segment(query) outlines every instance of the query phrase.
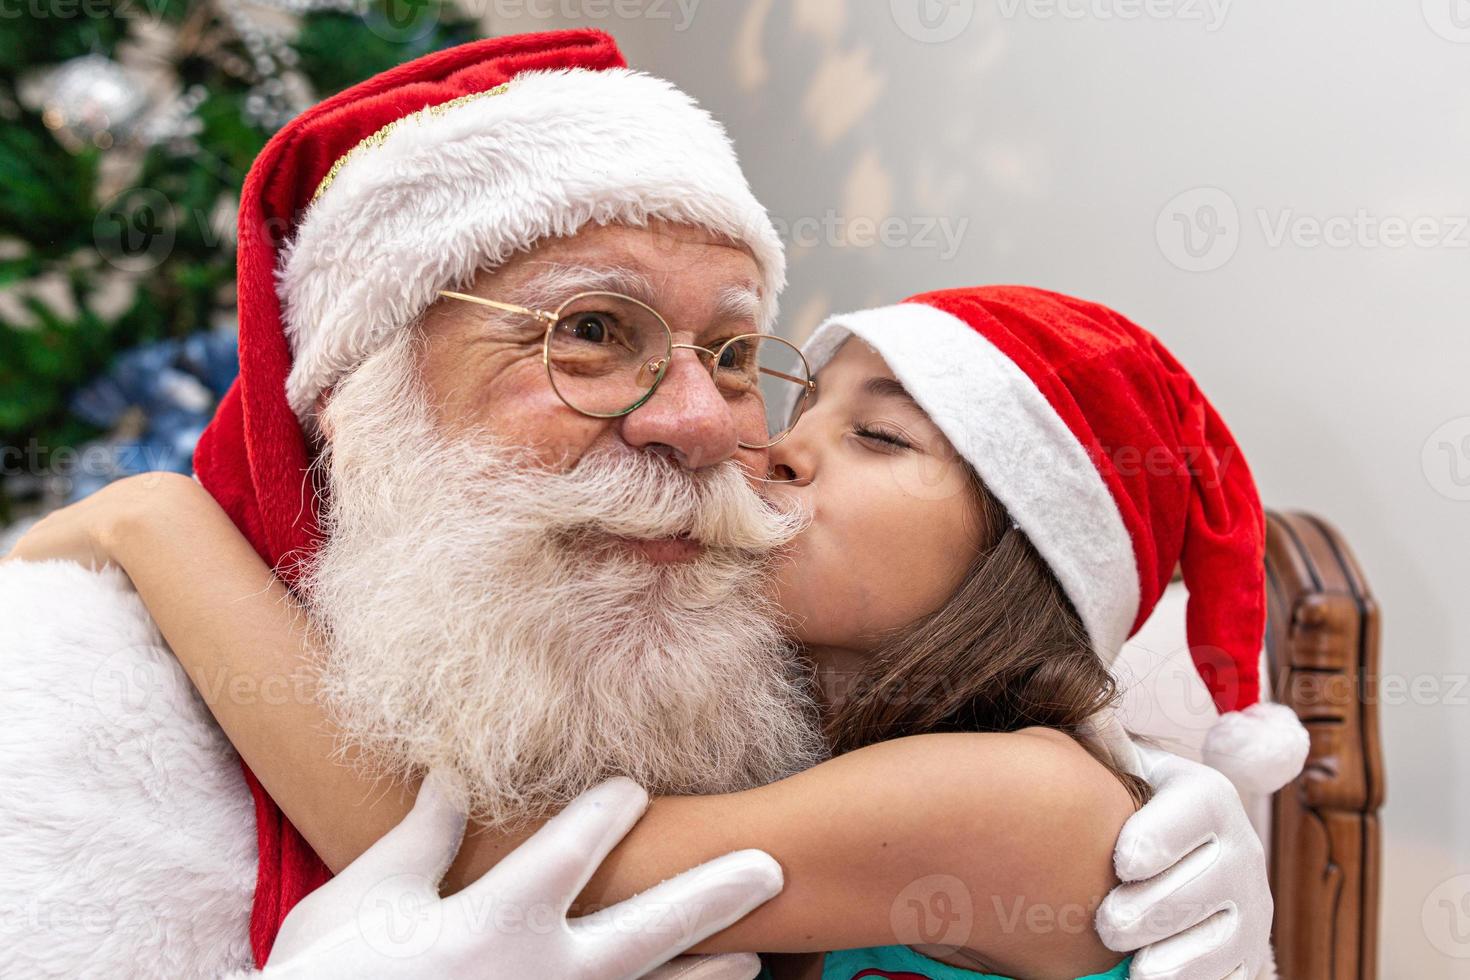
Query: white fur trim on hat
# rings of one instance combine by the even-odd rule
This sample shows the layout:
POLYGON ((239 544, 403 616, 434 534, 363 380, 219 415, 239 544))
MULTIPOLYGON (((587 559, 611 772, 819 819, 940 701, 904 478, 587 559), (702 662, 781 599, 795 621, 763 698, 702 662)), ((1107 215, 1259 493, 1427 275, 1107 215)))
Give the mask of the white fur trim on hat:
POLYGON ((1243 709, 1222 714, 1208 732, 1202 750, 1203 761, 1226 775, 1245 795, 1270 795, 1291 781, 1301 772, 1310 748, 1310 737, 1294 710, 1283 704, 1259 702, 1243 709))
POLYGON ((696 226, 743 243, 760 266, 767 321, 786 279, 782 246, 770 219, 749 188, 724 129, 688 96, 664 80, 626 70, 570 70, 518 74, 501 94, 472 99, 439 112, 409 115, 378 144, 352 156, 306 213, 281 262, 277 278, 293 360, 286 395, 298 418, 307 419, 317 395, 431 305, 440 289, 466 285, 478 269, 494 267, 545 238, 571 235, 590 223, 642 225, 654 219, 696 226))
POLYGON ((859 336, 881 355, 895 375, 1020 526, 1057 577, 1081 619, 1101 660, 1111 666, 1128 635, 1139 608, 1139 576, 1131 540, 1115 501, 1090 455, 1030 378, 984 336, 954 315, 921 303, 906 303, 829 318, 815 333, 805 349, 815 370, 827 362, 850 335, 859 336))

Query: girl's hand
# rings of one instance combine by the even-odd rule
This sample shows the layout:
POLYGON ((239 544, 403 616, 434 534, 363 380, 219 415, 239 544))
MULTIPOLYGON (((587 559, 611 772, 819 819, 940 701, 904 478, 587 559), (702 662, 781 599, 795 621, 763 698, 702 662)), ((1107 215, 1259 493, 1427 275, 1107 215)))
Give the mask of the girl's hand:
POLYGON ((82 500, 52 512, 30 528, 3 560, 41 561, 46 560, 68 560, 96 569, 119 563, 115 553, 118 538, 137 518, 163 513, 179 493, 206 493, 189 478, 180 474, 158 472, 128 477, 110 484, 82 500))

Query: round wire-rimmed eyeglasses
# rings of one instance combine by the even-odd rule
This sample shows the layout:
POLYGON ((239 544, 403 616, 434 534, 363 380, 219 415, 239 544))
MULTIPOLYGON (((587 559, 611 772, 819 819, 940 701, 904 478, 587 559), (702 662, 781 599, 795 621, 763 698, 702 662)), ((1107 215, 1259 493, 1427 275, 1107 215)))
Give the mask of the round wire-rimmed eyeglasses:
POLYGON ((713 349, 690 344, 676 344, 666 320, 649 305, 620 293, 596 291, 575 294, 550 312, 443 289, 437 295, 543 321, 542 360, 550 384, 561 401, 580 414, 596 418, 615 418, 634 412, 651 398, 668 370, 675 350, 687 349, 708 360, 708 369, 716 386, 730 404, 740 431, 755 433, 757 416, 764 416, 764 441, 740 438, 740 447, 759 450, 779 443, 794 427, 816 386, 807 359, 797 346, 772 334, 748 333, 730 337, 713 349))

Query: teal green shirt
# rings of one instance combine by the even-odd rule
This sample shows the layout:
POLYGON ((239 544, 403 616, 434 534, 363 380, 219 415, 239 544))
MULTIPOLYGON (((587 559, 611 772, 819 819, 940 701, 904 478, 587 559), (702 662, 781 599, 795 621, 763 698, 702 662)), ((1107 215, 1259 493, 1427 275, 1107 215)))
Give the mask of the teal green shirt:
MULTIPOLYGON (((827 953, 822 967, 822 980, 1009 980, 992 974, 985 974, 949 965, 919 954, 906 946, 897 945, 835 951, 827 953)), ((1105 973, 1089 975, 1078 980, 1127 980, 1131 956, 1105 973)), ((762 970, 761 980, 770 980, 769 970, 762 970)))

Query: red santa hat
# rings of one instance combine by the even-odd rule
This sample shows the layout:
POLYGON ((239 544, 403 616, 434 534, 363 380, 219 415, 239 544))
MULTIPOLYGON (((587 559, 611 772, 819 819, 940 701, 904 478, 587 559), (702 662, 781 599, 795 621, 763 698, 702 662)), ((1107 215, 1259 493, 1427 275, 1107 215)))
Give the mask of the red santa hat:
MULTIPOLYGON (((333 96, 291 121, 261 150, 244 183, 238 223, 239 375, 195 451, 196 474, 266 561, 290 581, 317 544, 318 489, 311 480, 307 432, 317 396, 431 305, 440 289, 466 286, 475 273, 551 237, 572 235, 587 225, 668 221, 702 228, 747 246, 759 266, 767 320, 784 283, 783 249, 769 218, 751 193, 723 128, 686 95, 665 81, 628 70, 612 38, 599 31, 577 30, 490 39, 444 50, 397 67, 333 96)), ((330 875, 246 769, 256 802, 261 864, 251 934, 257 963, 263 963, 286 912, 330 875)))
MULTIPOLYGON (((1111 666, 1127 639, 1144 623, 1179 565, 1188 591, 1187 630, 1192 658, 1220 713, 1204 744, 1204 759, 1248 792, 1272 793, 1300 773, 1308 748, 1308 735, 1290 708, 1260 701, 1259 667, 1266 612, 1263 509, 1249 469, 1228 429, 1187 372, 1154 336, 1106 307, 1034 288, 1000 286, 931 292, 892 306, 832 318, 819 328, 806 347, 814 367, 820 367, 853 335, 872 346, 1030 539, 1064 588, 1102 661, 1111 666)), ((1111 711, 1094 720, 1094 734, 1121 765, 1137 773, 1137 753, 1111 711)))

